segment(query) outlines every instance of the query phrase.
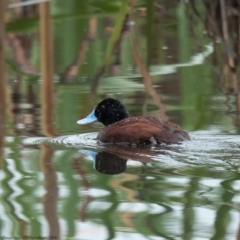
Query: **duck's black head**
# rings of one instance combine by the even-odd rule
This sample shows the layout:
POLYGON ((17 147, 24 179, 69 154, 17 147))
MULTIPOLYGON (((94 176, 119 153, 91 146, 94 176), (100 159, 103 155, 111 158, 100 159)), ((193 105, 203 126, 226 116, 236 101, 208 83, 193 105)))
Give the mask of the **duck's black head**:
POLYGON ((95 115, 98 121, 102 123, 106 126, 112 124, 121 120, 129 117, 129 113, 126 110, 123 104, 119 101, 115 99, 109 98, 107 98, 99 103, 95 109, 95 115))
POLYGON ((89 116, 85 118, 78 121, 77 123, 80 124, 84 124, 92 122, 97 120, 107 126, 114 123, 129 117, 129 114, 122 103, 119 101, 115 99, 111 98, 107 98, 100 102, 95 109, 91 112, 89 116))

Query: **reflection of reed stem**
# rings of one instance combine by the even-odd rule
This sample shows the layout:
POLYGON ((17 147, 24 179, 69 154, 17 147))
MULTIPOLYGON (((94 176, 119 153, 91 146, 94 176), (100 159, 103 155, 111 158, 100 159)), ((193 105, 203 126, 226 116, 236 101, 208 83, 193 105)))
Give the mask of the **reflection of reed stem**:
POLYGON ((54 149, 42 145, 42 149, 41 153, 40 162, 42 171, 45 177, 44 185, 45 185, 46 192, 43 203, 44 205, 44 213, 49 225, 49 236, 53 236, 57 238, 55 239, 60 239, 59 237, 60 233, 60 229, 58 220, 57 211, 58 190, 56 173, 52 166, 52 158, 54 153, 54 149))
MULTIPOLYGON (((73 163, 73 166, 76 171, 79 175, 82 181, 82 184, 86 192, 87 191, 88 191, 90 187, 89 181, 88 180, 86 176, 86 172, 83 168, 83 167, 78 159, 75 159, 73 163)), ((82 205, 79 216, 81 220, 82 221, 86 221, 88 217, 88 206, 92 199, 92 197, 91 196, 87 194, 83 199, 82 201, 82 205)))
POLYGON ((220 0, 221 12, 222 22, 222 26, 223 38, 225 42, 226 47, 228 56, 228 62, 230 67, 233 68, 235 67, 233 56, 232 44, 231 43, 229 35, 228 27, 227 16, 226 9, 225 0, 220 0))
MULTIPOLYGON (((6 96, 6 80, 5 71, 4 52, 4 16, 5 6, 5 2, 4 0, 0 0, 0 163, 2 166, 3 152, 4 139, 5 129, 5 124, 6 96)), ((1 165, 0 167, 1 169, 1 165)))
MULTIPOLYGON (((143 78, 144 85, 147 92, 152 98, 155 105, 159 107, 160 112, 160 116, 166 119, 167 119, 166 113, 166 108, 164 104, 163 104, 160 96, 156 91, 153 86, 153 82, 152 78, 149 73, 142 59, 138 49, 137 46, 137 42, 135 37, 134 28, 133 26, 130 26, 131 39, 133 56, 136 63, 140 71, 143 78)), ((130 22, 133 23, 133 12, 135 1, 136 0, 131 0, 130 17, 130 22)))
POLYGON ((237 225, 239 225, 238 228, 237 235, 236 239, 239 240, 240 240, 240 223, 237 225))
POLYGON ((66 71, 63 75, 62 80, 64 82, 72 82, 73 78, 78 74, 80 68, 84 62, 86 58, 86 54, 87 54, 89 48, 89 44, 95 37, 97 25, 97 20, 95 16, 94 16, 89 19, 88 27, 88 31, 86 35, 83 40, 82 39, 79 45, 79 49, 77 53, 77 55, 73 63, 71 63, 70 67, 69 65, 66 71))
POLYGON ((123 31, 124 33, 124 25, 128 11, 128 6, 129 0, 123 0, 119 12, 115 21, 115 24, 114 29, 109 40, 106 51, 104 63, 99 69, 96 75, 92 80, 91 88, 91 92, 94 96, 96 93, 96 91, 99 84, 100 79, 104 74, 108 67, 111 62, 113 52, 117 47, 120 40, 121 42, 123 31))
POLYGON ((44 2, 40 4, 40 30, 41 52, 41 63, 42 79, 41 92, 42 114, 42 128, 44 133, 48 136, 56 136, 54 124, 54 115, 53 92, 53 87, 54 89, 53 80, 53 50, 52 46, 51 27, 50 5, 49 2, 44 2))

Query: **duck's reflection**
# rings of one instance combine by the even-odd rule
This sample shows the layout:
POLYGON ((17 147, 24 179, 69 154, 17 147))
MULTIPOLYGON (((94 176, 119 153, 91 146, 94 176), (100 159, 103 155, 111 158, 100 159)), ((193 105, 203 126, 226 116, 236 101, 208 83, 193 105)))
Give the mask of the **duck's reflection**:
POLYGON ((91 156, 94 162, 94 167, 97 171, 101 173, 110 175, 119 174, 125 172, 127 168, 127 161, 130 160, 134 160, 142 162, 147 162, 154 161, 150 158, 154 155, 149 148, 143 149, 137 149, 137 150, 133 148, 124 146, 118 146, 114 145, 116 146, 110 146, 106 147, 100 151, 92 150, 81 150, 79 151, 85 155, 91 156))
POLYGON ((105 174, 113 175, 114 174, 119 174, 125 171, 127 167, 127 160, 124 159, 118 156, 108 152, 102 151, 104 152, 98 152, 95 157, 94 162, 94 168, 99 172, 105 174))

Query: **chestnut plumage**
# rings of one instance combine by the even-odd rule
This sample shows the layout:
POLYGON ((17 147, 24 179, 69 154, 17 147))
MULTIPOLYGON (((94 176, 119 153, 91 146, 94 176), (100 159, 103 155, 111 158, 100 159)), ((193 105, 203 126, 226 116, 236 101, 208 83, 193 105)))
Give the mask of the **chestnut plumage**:
POLYGON ((86 118, 78 121, 78 124, 84 124, 92 122, 97 120, 106 126, 101 130, 97 136, 97 139, 104 143, 125 144, 143 145, 148 144, 159 144, 163 143, 168 144, 175 143, 179 143, 185 140, 190 140, 189 134, 184 131, 177 125, 171 122, 165 120, 159 117, 147 116, 129 117, 129 114, 122 103, 115 99, 107 98, 98 104, 91 114, 86 118))

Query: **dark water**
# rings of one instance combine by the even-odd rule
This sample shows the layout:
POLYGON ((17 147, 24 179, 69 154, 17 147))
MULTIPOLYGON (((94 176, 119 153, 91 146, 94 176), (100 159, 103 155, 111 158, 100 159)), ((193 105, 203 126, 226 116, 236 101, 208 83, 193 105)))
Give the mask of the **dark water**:
POLYGON ((44 59, 46 63, 51 56, 54 64, 52 77, 47 84, 48 93, 44 95, 42 85, 46 84, 40 56, 43 50, 39 38, 38 6, 8 9, 10 20, 6 25, 6 70, 8 83, 6 94, 7 103, 4 140, 1 150, 2 161, 0 172, 1 185, 0 192, 0 239, 58 239, 137 239, 215 239, 239 239, 240 213, 240 184, 239 161, 240 157, 239 116, 238 70, 230 68, 227 62, 230 58, 224 47, 225 41, 206 24, 211 19, 202 2, 197 0, 196 5, 175 1, 136 1, 133 14, 135 43, 141 57, 134 55, 133 34, 129 28, 132 24, 131 19, 121 23, 126 27, 117 33, 116 21, 121 26, 120 19, 127 1, 69 1, 58 0, 51 3, 51 18, 53 51, 44 59), (132 116, 148 114, 163 117, 178 124, 190 134, 192 140, 179 144, 145 147, 107 146, 99 145, 94 138, 103 125, 98 123, 82 126, 76 124, 77 120, 87 115, 99 101, 107 97, 113 97, 122 101, 132 116), (142 77, 144 70, 139 61, 143 63, 151 77, 142 77), (113 39, 118 39, 118 45, 113 39))

